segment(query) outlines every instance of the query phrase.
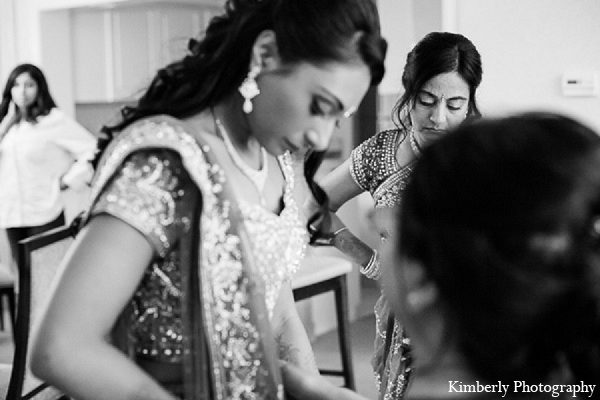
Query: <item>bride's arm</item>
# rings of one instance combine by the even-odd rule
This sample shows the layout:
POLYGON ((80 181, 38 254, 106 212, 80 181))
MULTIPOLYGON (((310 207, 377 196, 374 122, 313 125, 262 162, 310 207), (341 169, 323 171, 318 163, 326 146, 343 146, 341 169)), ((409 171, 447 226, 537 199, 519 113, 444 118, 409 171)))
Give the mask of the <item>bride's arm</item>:
POLYGON ((318 374, 318 371, 313 351, 304 326, 299 316, 292 294, 291 284, 288 282, 283 285, 273 313, 272 324, 276 341, 279 359, 283 360, 299 367, 305 371, 318 374))
POLYGON ((51 295, 38 332, 33 341, 32 369, 35 374, 77 400, 94 399, 174 399, 153 378, 137 366, 135 361, 111 344, 110 336, 118 319, 138 288, 145 272, 157 254, 168 251, 160 237, 173 244, 182 230, 177 229, 185 213, 184 201, 190 201, 188 196, 180 196, 172 202, 157 199, 156 193, 187 193, 192 184, 177 155, 169 151, 153 149, 135 152, 126 159, 103 189, 90 211, 91 219, 79 234, 51 295), (162 224, 168 214, 171 222, 162 224), (156 179, 157 174, 165 179, 156 179))
POLYGON ((89 399, 139 399, 174 400, 172 396, 121 352, 109 343, 109 335, 119 315, 133 294, 153 255, 153 249, 145 237, 133 227, 114 217, 105 214, 94 217, 78 236, 74 250, 66 262, 66 267, 52 295, 33 344, 31 367, 35 375, 75 398, 82 400, 89 399))

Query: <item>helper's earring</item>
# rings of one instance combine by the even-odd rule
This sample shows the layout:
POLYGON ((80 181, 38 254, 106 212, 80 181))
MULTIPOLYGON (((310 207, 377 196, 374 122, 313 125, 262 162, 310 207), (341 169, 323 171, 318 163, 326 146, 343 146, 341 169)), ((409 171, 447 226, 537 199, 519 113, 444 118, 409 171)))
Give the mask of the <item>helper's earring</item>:
POLYGON ((244 97, 243 110, 246 114, 250 114, 253 109, 253 105, 251 100, 257 96, 260 92, 255 78, 259 74, 261 70, 260 66, 254 65, 249 71, 247 76, 242 83, 238 89, 241 95, 244 97))
POLYGON ((421 312, 430 306, 436 301, 437 297, 437 288, 431 283, 421 288, 415 289, 409 292, 406 297, 406 301, 409 311, 413 314, 417 314, 421 312))

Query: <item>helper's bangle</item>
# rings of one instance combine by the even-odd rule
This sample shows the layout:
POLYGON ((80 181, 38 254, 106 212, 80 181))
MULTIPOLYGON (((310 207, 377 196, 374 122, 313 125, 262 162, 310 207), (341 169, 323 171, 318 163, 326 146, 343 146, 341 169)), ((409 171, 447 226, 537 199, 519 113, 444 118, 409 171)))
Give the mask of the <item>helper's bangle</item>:
POLYGON ((345 226, 337 230, 331 234, 331 240, 332 240, 339 234, 344 231, 347 231, 348 229, 349 228, 345 226))
POLYGON ((361 266, 360 271, 363 274, 368 278, 376 280, 380 277, 381 273, 379 262, 379 258, 377 250, 373 249, 373 253, 369 261, 366 266, 361 266))
MULTIPOLYGON (((317 237, 313 240, 313 244, 318 245, 332 245, 332 243, 336 236, 342 232, 347 230, 349 229, 345 226, 337 230, 332 233, 325 234, 321 234, 321 236, 317 237)), ((310 227, 313 232, 316 232, 316 229, 311 225, 310 227)))

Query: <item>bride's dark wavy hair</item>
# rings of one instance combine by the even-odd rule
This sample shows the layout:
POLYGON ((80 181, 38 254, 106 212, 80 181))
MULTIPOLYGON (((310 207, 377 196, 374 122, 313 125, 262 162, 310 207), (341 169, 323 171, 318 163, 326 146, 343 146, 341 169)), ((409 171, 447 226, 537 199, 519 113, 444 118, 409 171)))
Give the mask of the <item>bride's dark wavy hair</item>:
MULTIPOLYGON (((189 44, 189 54, 182 59, 160 69, 145 92, 135 105, 124 107, 121 111, 121 121, 115 125, 102 127, 102 132, 108 137, 99 143, 98 157, 115 134, 139 119, 158 114, 166 114, 178 118, 186 118, 213 106, 237 90, 247 74, 253 45, 258 35, 265 30, 274 31, 282 62, 291 64, 305 62, 318 65, 329 62, 354 62, 361 59, 370 69, 372 86, 379 84, 384 74, 384 61, 388 43, 381 37, 378 12, 374 0, 227 0, 223 14, 213 18, 201 40, 192 39, 189 44)), ((305 178, 312 193, 324 210, 327 204, 327 197, 314 181, 314 175, 323 157, 323 152, 313 152, 305 159, 305 178)))

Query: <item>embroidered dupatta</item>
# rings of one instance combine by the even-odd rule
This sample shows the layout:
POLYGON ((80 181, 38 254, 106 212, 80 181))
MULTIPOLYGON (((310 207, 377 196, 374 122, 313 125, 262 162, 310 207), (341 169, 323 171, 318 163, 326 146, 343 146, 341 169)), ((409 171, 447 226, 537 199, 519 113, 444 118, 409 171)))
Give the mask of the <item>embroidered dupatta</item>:
POLYGON ((225 175, 207 144, 190 134, 190 129, 180 121, 166 116, 156 116, 136 124, 116 137, 105 151, 92 185, 92 204, 127 157, 136 151, 155 148, 172 150, 180 156, 184 167, 196 185, 200 200, 195 210, 190 235, 182 235, 180 258, 182 278, 183 363, 185 399, 282 399, 284 395, 265 300, 264 284, 255 270, 249 238, 245 231, 239 209, 225 175))

